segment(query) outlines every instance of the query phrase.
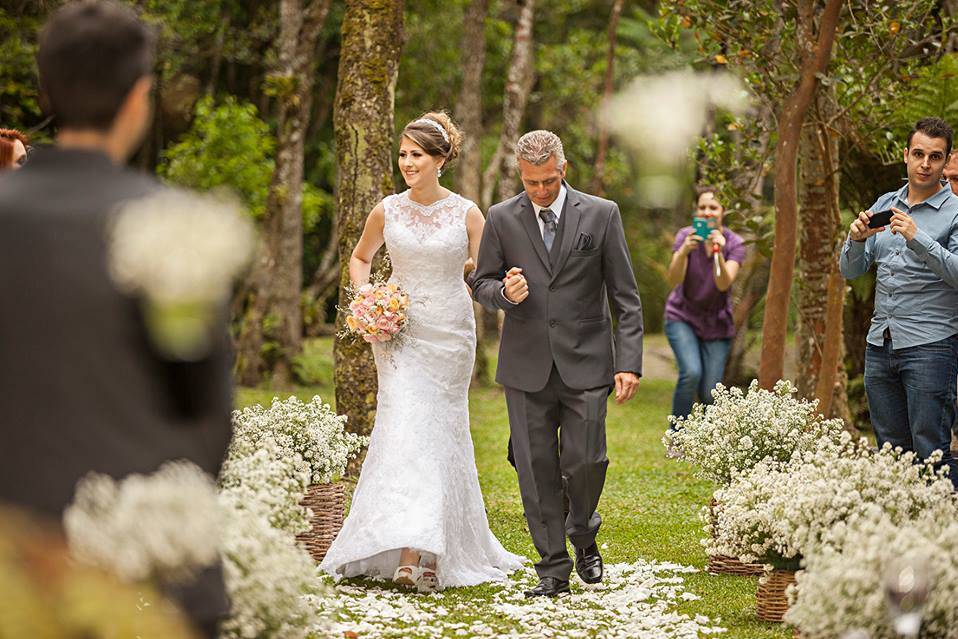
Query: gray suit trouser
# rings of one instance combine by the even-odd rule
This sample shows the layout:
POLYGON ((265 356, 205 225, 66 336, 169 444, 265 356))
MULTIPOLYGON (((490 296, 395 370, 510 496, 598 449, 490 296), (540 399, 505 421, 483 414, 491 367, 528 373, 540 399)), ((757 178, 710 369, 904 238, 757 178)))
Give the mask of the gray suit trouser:
POLYGON ((596 510, 603 487, 607 468, 605 423, 608 386, 583 391, 566 387, 554 365, 546 386, 538 392, 526 392, 505 386, 513 451, 525 515, 534 544, 541 557, 536 566, 537 575, 568 579, 574 565, 566 549, 566 535, 576 548, 586 548, 595 542, 601 519, 596 510), (569 514, 564 518, 563 487, 569 499, 569 514))

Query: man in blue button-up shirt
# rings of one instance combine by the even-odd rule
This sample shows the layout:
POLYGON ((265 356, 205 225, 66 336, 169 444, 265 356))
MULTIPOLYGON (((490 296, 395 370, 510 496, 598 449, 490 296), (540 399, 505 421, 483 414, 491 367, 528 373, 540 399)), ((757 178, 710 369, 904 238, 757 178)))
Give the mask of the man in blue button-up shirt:
POLYGON ((958 197, 939 181, 952 144, 952 129, 938 117, 919 120, 910 134, 904 158, 909 182, 902 188, 879 197, 870 211, 862 212, 852 224, 840 258, 841 273, 848 279, 857 278, 877 263, 875 309, 867 339, 865 363, 865 386, 873 425, 879 446, 886 442, 926 458, 939 449, 944 455, 940 463, 948 467, 952 482, 958 488, 958 469, 950 451, 950 428, 956 417, 956 389, 954 381, 958 372, 958 197), (873 213, 890 209, 894 212, 889 225, 873 229, 868 226, 873 213))

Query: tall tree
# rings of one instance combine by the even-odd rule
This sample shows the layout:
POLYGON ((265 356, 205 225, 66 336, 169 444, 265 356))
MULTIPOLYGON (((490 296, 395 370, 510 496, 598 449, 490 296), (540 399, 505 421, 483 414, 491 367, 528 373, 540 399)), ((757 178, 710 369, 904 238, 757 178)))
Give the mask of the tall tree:
MULTIPOLYGON (((361 0, 347 0, 342 27, 342 38, 337 90, 333 117, 338 165, 337 185, 340 276, 340 306, 347 305, 346 288, 349 283, 348 265, 350 256, 362 232, 367 215, 382 198, 393 192, 392 165, 395 90, 402 42, 403 20, 403 0, 383 0, 374 3, 361 0)), ((350 431, 366 434, 371 431, 375 415, 377 383, 375 366, 370 347, 360 340, 337 338, 334 350, 337 411, 348 416, 350 431)), ((341 312, 337 319, 337 327, 344 327, 344 318, 341 312)), ((381 271, 383 265, 380 260, 374 268, 381 271)))
POLYGON ((254 384, 260 381, 265 370, 263 348, 266 324, 272 324, 278 348, 272 375, 277 383, 286 384, 291 380, 292 359, 301 349, 302 325, 301 304, 303 239, 302 204, 304 145, 312 102, 312 90, 315 73, 315 55, 318 39, 332 0, 281 0, 277 67, 268 79, 269 90, 276 96, 278 111, 278 127, 275 166, 267 199, 263 228, 264 240, 255 269, 251 303, 240 337, 238 348, 238 372, 242 384, 254 384))
POLYGON ((475 202, 479 203, 482 171, 481 166, 481 140, 483 132, 482 113, 482 75, 486 58, 485 24, 488 11, 488 0, 471 0, 465 12, 461 48, 462 82, 455 110, 455 114, 464 134, 464 138, 456 170, 456 187, 461 195, 475 202))
POLYGON ((783 375, 788 313, 795 262, 797 235, 797 197, 796 174, 798 146, 803 124, 821 75, 825 72, 829 61, 842 7, 842 0, 828 0, 819 17, 813 0, 800 0, 798 4, 798 30, 807 32, 807 36, 799 36, 799 42, 811 46, 799 46, 802 55, 798 79, 793 90, 782 105, 778 121, 778 135, 775 156, 775 237, 763 325, 763 336, 759 375, 759 384, 770 389, 783 375))
MULTIPOLYGON (((608 33, 609 46, 606 61, 603 95, 603 103, 607 103, 613 94, 614 66, 618 26, 625 0, 614 0, 609 20, 608 33)), ((592 193, 600 196, 604 195, 604 176, 609 137, 608 129, 603 118, 598 118, 598 142, 594 168, 593 180, 591 189, 592 193)))
POLYGON ((533 33, 535 0, 516 0, 518 15, 515 27, 513 45, 503 100, 503 122, 498 144, 494 154, 483 175, 482 204, 486 209, 491 205, 493 192, 498 184, 497 194, 499 200, 507 199, 515 194, 515 177, 517 166, 515 156, 515 147, 528 100, 534 81, 534 46, 533 33))
MULTIPOLYGON (((464 18, 461 50, 462 84, 456 105, 455 114, 464 134, 464 138, 456 171, 456 188, 460 194, 474 202, 480 203, 482 170, 481 163, 481 141, 483 132, 482 113, 482 74, 486 57, 485 24, 488 11, 488 0, 470 0, 464 18)), ((481 383, 489 382, 490 375, 490 363, 486 353, 488 346, 498 338, 498 313, 484 308, 480 304, 475 304, 477 327, 476 359, 474 378, 481 383)))
POLYGON ((819 88, 812 114, 803 130, 799 148, 801 185, 799 194, 800 234, 799 278, 797 300, 799 322, 797 338, 798 348, 798 388, 802 397, 819 399, 819 411, 828 416, 849 417, 845 389, 846 379, 843 354, 843 313, 845 293, 845 283, 835 258, 844 239, 839 202, 839 134, 828 125, 829 118, 837 108, 833 87, 824 85, 819 88))

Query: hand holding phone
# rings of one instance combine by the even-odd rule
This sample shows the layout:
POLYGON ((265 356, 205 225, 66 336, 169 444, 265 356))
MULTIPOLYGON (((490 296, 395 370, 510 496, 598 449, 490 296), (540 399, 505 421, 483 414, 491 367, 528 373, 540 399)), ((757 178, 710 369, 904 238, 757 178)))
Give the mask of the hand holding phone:
MULTIPOLYGON (((863 242, 869 237, 873 236, 883 230, 886 226, 872 226, 872 219, 876 213, 869 211, 862 211, 858 215, 852 222, 849 229, 849 237, 852 241, 863 242)), ((882 222, 882 217, 877 220, 882 222)))
POLYGON ((888 209, 876 212, 873 212, 867 226, 871 229, 876 229, 888 226, 894 213, 894 209, 888 209))

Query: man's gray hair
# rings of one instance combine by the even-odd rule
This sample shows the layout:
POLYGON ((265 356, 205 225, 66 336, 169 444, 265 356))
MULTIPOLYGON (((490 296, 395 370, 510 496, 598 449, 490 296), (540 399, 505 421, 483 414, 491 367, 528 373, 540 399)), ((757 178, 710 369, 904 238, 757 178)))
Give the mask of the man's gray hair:
POLYGON ((516 158, 524 160, 534 165, 541 165, 548 161, 550 157, 555 156, 557 160, 557 168, 561 169, 565 166, 566 160, 561 139, 556 134, 546 130, 534 130, 523 135, 518 141, 516 147, 516 158))

